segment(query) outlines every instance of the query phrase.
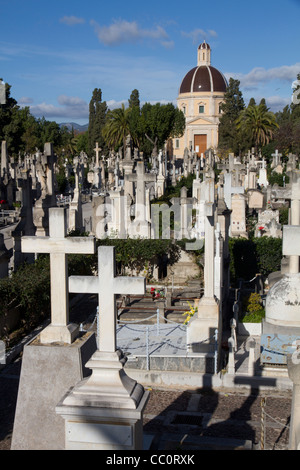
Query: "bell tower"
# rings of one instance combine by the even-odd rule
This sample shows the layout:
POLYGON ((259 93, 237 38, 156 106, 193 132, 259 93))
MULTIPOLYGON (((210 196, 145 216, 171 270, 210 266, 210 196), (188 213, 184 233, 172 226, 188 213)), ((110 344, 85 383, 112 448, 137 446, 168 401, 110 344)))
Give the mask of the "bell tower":
POLYGON ((211 64, 211 49, 209 45, 204 41, 203 43, 199 45, 198 50, 198 61, 197 65, 200 66, 210 66, 211 64))

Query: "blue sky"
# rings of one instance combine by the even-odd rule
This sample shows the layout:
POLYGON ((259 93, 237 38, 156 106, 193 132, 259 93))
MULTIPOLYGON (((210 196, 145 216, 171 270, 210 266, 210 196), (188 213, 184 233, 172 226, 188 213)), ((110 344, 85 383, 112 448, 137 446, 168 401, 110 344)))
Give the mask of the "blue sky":
POLYGON ((102 98, 112 108, 126 104, 133 89, 139 89, 141 102, 171 102, 175 104, 181 82, 186 73, 197 64, 197 47, 204 39, 212 47, 212 64, 228 77, 240 79, 240 86, 246 103, 253 96, 258 103, 263 96, 272 111, 281 110, 286 104, 290 104, 292 95, 292 84, 300 70, 300 0, 253 0, 249 2, 233 0, 215 0, 211 2, 167 0, 138 1, 66 0, 0 0, 1 22, 0 51, 0 77, 12 86, 11 93, 20 106, 29 106, 33 115, 60 122, 75 122, 83 124, 88 122, 88 106, 94 88, 102 88, 102 98))

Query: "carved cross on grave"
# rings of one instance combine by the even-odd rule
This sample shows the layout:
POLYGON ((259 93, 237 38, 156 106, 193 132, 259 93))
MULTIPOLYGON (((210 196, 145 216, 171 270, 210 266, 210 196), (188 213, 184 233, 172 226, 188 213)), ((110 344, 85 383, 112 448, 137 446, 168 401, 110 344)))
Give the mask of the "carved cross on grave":
POLYGON ((136 205, 141 207, 145 207, 145 184, 148 182, 155 182, 156 180, 156 175, 150 174, 145 173, 145 169, 144 162, 142 161, 138 161, 137 164, 136 170, 136 174, 127 175, 126 177, 129 181, 137 183, 136 184, 136 205))
POLYGON ((99 164, 99 156, 101 151, 101 147, 100 149, 98 142, 96 142, 96 148, 94 150, 96 154, 96 165, 98 168, 99 164))
POLYGON ((272 163, 274 166, 275 167, 281 163, 281 160, 280 160, 282 156, 282 154, 278 152, 278 149, 276 149, 275 154, 274 152, 271 156, 273 157, 273 163, 272 163))
POLYGON ((64 208, 49 208, 49 236, 42 237, 30 236, 22 237, 21 244, 22 252, 27 253, 50 253, 50 259, 51 302, 51 323, 47 328, 42 331, 40 338, 42 343, 63 342, 71 344, 77 332, 77 326, 69 324, 69 302, 68 275, 67 254, 91 254, 95 253, 95 239, 88 237, 66 237, 66 212, 64 208))
POLYGON ((116 263, 115 258, 115 246, 103 246, 98 248, 98 276, 71 276, 69 279, 69 291, 80 293, 98 294, 101 334, 100 332, 99 351, 104 352, 115 352, 117 348, 116 343, 116 294, 121 294, 128 295, 132 294, 141 295, 145 294, 146 286, 146 282, 145 278, 124 276, 116 277, 115 267, 116 263))

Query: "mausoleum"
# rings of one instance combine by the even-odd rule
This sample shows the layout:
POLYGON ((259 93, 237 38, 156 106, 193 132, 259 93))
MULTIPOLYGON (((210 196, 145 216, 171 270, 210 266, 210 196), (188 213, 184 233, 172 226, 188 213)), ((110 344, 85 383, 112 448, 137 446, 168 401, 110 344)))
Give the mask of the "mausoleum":
POLYGON ((204 41, 198 48, 197 52, 198 56, 197 66, 193 68, 186 74, 181 83, 177 100, 177 107, 185 113, 186 121, 186 127, 184 135, 180 138, 173 139, 173 154, 177 157, 182 157, 184 153, 185 148, 200 155, 208 149, 217 147, 218 143, 218 126, 221 113, 220 106, 223 100, 228 85, 225 77, 220 71, 211 65, 211 47, 204 41))

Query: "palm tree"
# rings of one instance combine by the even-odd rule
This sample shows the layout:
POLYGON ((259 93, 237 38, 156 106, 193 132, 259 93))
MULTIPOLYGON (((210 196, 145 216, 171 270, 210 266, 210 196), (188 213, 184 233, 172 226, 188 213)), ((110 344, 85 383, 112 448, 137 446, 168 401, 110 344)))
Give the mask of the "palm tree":
POLYGON ((130 134, 129 121, 129 108, 125 109, 125 105, 123 103, 122 106, 123 107, 112 110, 107 113, 106 122, 102 130, 102 134, 109 148, 114 149, 119 147, 123 145, 123 151, 125 151, 126 145, 126 137, 130 134))
POLYGON ((260 145, 264 146, 269 143, 273 136, 276 129, 279 127, 276 121, 275 115, 266 107, 263 101, 258 105, 251 105, 242 111, 240 115, 236 121, 237 128, 241 130, 243 134, 250 137, 257 151, 260 145))

